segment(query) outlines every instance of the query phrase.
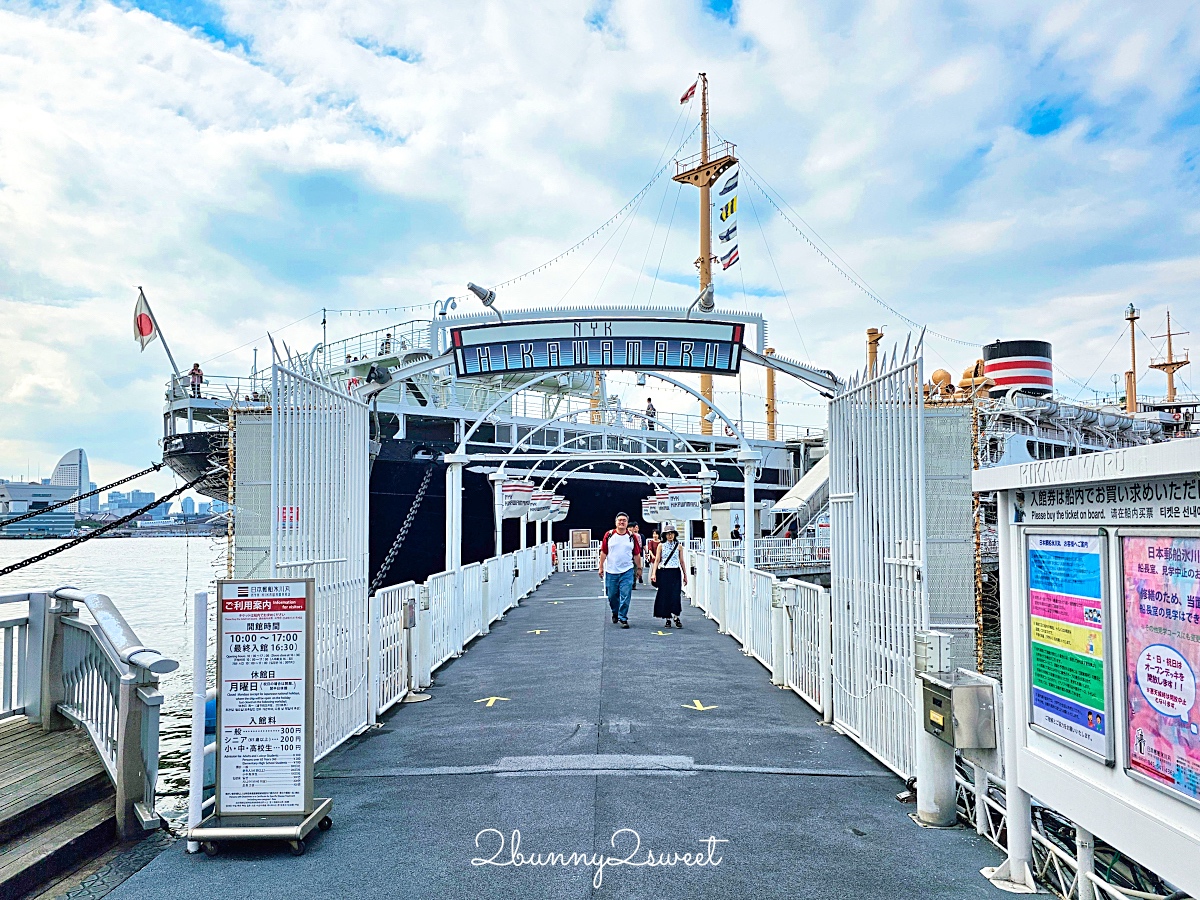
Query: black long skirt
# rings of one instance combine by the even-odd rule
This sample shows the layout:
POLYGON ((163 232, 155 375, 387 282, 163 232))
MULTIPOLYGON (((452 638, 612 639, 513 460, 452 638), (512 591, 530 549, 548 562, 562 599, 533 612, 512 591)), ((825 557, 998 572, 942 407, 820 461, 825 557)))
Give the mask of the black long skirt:
POLYGON ((682 572, 677 568, 659 568, 656 573, 657 592, 654 606, 653 617, 658 618, 666 618, 670 616, 678 616, 682 611, 681 598, 682 572))

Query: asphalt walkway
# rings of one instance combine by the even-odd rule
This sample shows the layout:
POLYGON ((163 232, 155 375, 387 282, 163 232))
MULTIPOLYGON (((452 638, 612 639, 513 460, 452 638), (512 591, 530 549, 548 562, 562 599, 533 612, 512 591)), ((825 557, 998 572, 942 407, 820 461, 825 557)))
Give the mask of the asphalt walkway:
POLYGON ((109 896, 116 898, 314 898, 391 896, 417 898, 784 898, 978 898, 1004 896, 979 876, 979 868, 1000 863, 1000 853, 969 829, 926 830, 909 820, 914 807, 896 801, 901 782, 846 738, 818 724, 818 715, 794 694, 771 686, 767 672, 694 608, 684 607, 684 628, 663 633, 651 616, 652 589, 635 591, 628 631, 612 626, 598 577, 590 573, 558 574, 436 675, 430 701, 399 706, 380 727, 356 739, 318 764, 317 795, 334 797, 334 829, 312 837, 307 855, 293 859, 284 845, 227 845, 219 857, 187 856, 180 841, 109 896), (596 862, 610 857, 641 865, 596 862))

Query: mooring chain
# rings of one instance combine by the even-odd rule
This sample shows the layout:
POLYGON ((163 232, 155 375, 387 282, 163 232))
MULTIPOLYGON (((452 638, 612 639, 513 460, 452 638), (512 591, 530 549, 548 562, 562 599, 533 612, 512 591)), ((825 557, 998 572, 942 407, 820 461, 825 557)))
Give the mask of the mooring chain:
POLYGON ((156 463, 141 471, 125 477, 112 483, 72 497, 68 499, 46 507, 42 507, 19 516, 4 520, 2 524, 6 526, 38 516, 101 493, 115 487, 155 471, 159 471, 163 467, 164 463, 156 463))
POLYGON ((404 521, 397 535, 369 589, 369 593, 373 593, 380 585, 392 566, 394 559, 405 539, 411 527, 431 480, 435 463, 431 461, 404 521))

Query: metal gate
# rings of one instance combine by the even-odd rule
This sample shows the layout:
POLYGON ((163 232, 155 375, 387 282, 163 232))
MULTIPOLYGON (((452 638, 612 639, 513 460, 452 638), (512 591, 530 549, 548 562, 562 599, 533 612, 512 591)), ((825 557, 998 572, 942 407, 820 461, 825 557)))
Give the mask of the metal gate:
POLYGON ((368 419, 367 406, 354 398, 277 364, 272 369, 271 418, 271 560, 273 572, 259 577, 311 577, 315 579, 315 757, 321 758, 367 724, 371 702, 368 670, 368 419))
POLYGON ((861 375, 830 403, 831 589, 832 594, 834 722, 892 770, 905 777, 913 773, 918 694, 912 659, 914 631, 928 627, 928 599, 922 573, 925 560, 924 435, 923 365, 919 355, 910 360, 906 349, 905 358, 871 379, 861 375))

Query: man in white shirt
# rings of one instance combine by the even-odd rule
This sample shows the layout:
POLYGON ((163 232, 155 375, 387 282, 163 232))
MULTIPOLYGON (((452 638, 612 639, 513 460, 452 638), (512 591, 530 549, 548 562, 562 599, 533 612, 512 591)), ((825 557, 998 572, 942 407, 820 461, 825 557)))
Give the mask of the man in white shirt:
POLYGON ((606 593, 611 611, 613 623, 629 629, 628 613, 635 575, 640 576, 642 548, 640 538, 629 530, 629 516, 619 512, 615 522, 615 529, 606 533, 603 538, 599 560, 599 575, 604 580, 606 593))

